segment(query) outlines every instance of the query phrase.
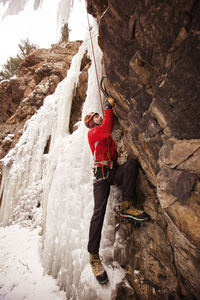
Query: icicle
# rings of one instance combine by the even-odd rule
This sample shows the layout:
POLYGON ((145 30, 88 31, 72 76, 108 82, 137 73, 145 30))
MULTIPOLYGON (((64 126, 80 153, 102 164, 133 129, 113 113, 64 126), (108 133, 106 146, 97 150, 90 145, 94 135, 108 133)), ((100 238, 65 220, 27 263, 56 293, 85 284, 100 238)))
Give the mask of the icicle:
MULTIPOLYGON (((24 10, 25 6, 30 0, 10 0, 6 11, 4 15, 4 17, 11 15, 15 15, 19 13, 24 10)), ((59 0, 58 6, 58 10, 57 12, 58 18, 67 22, 70 14, 70 9, 72 8, 74 0, 59 0)), ((44 1, 45 0, 31 0, 33 3, 33 8, 36 10, 41 7, 44 1)))
MULTIPOLYGON (((84 47, 81 47, 80 53, 80 57, 74 57, 68 77, 59 84, 54 94, 46 98, 42 107, 25 125, 26 128, 23 135, 14 149, 9 152, 7 156, 3 160, 3 174, 0 195, 2 198, 2 203, 0 213, 0 221, 4 226, 13 222, 16 218, 22 208, 25 214, 24 219, 27 217, 27 213, 31 213, 27 200, 31 198, 34 193, 38 194, 38 198, 34 201, 40 203, 41 201, 41 185, 43 185, 46 165, 48 155, 44 154, 44 150, 48 140, 51 136, 51 146, 53 147, 57 137, 67 132, 70 117, 71 103, 74 87, 76 86, 80 69, 80 65, 81 59, 85 51, 84 47)), ((36 205, 32 202, 32 206, 36 205)), ((20 219, 22 221, 22 215, 20 219)))
POLYGON ((74 0, 60 0, 58 4, 57 14, 57 18, 63 22, 63 21, 67 23, 70 16, 70 10, 72 9, 74 0))

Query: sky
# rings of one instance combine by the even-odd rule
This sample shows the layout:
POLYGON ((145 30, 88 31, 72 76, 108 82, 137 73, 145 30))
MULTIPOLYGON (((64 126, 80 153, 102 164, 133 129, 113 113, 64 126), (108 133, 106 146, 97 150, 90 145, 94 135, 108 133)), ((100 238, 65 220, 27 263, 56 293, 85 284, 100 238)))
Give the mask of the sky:
MULTIPOLYGON (((51 44, 58 42, 61 35, 60 31, 63 20, 58 21, 57 14, 58 0, 54 1, 44 0, 42 6, 37 10, 33 10, 34 0, 29 0, 26 5, 24 11, 22 11, 17 15, 13 15, 2 18, 5 12, 7 6, 0 2, 0 38, 1 42, 0 51, 0 68, 10 56, 16 56, 18 49, 18 45, 22 39, 24 40, 28 38, 30 42, 35 44, 42 48, 49 48, 51 44)), ((72 30, 70 33, 70 40, 83 40, 88 29, 85 4, 85 1, 81 0, 75 0, 74 5, 69 22, 69 26, 72 30)))

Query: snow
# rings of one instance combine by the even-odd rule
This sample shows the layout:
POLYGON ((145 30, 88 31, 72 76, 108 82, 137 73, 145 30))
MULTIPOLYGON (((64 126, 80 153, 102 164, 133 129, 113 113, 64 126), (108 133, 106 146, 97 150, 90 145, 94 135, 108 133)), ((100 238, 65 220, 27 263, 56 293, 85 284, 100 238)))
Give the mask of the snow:
POLYGON ((65 293, 64 291, 60 291, 55 279, 48 275, 44 275, 40 255, 41 250, 40 248, 41 244, 40 240, 41 238, 38 234, 38 229, 32 230, 26 228, 22 228, 18 224, 0 229, 0 244, 1 242, 0 252, 0 300, 20 300, 24 299, 29 300, 62 300, 66 299, 65 293))
MULTIPOLYGON (((55 297, 61 297, 55 284, 65 291, 67 299, 110 299, 117 283, 122 281, 125 275, 123 270, 113 261, 113 250, 115 226, 114 217, 114 193, 112 190, 108 203, 103 230, 100 255, 103 255, 103 262, 109 277, 109 284, 105 287, 101 287, 97 282, 88 263, 89 259, 87 248, 89 225, 93 209, 93 179, 92 168, 93 162, 87 139, 87 129, 82 121, 79 126, 73 134, 69 134, 69 124, 73 91, 77 84, 80 72, 81 60, 86 50, 92 61, 88 76, 88 88, 82 114, 82 120, 87 112, 94 111, 101 112, 95 69, 89 37, 80 47, 78 54, 74 57, 66 78, 58 85, 54 94, 46 97, 43 105, 33 117, 25 124, 24 132, 17 145, 7 155, 3 160, 3 173, 0 194, 2 201, 0 213, 0 223, 6 228, 1 228, 1 237, 3 246, 1 250, 1 292, 4 300, 23 299, 58 299, 55 297), (45 153, 45 148, 50 138, 50 145, 49 153, 45 153), (41 227, 41 238, 36 234, 41 227), (44 277, 40 274, 44 272, 44 277)), ((97 42, 97 25, 93 27, 92 33, 99 81, 102 73, 101 66, 102 54, 97 42)))
MULTIPOLYGON (((24 228, 17 225, 13 225, 8 227, 0 228, 0 241, 1 245, 0 250, 0 300, 20 300, 24 299, 29 300, 66 300, 66 296, 65 292, 60 290, 55 280, 50 275, 45 274, 41 263, 41 237, 39 234, 39 229, 31 230, 28 228, 24 228)), ((106 287, 101 287, 94 279, 94 277, 91 271, 91 268, 88 263, 81 275, 81 283, 84 287, 77 299, 94 299, 93 296, 99 299, 110 299, 110 294, 113 287, 124 277, 124 273, 118 265, 114 265, 114 270, 112 266, 106 267, 110 281, 109 285, 106 287), (93 291, 91 291, 91 286, 92 284, 93 291)), ((77 252, 76 257, 80 256, 77 252)))
POLYGON ((14 137, 14 134, 9 134, 3 139, 6 141, 12 141, 14 137))

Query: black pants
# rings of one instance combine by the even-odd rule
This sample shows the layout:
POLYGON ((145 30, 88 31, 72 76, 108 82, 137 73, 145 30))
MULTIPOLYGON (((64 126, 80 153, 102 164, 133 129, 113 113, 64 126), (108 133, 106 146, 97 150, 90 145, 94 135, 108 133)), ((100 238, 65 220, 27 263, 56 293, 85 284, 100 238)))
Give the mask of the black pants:
POLYGON ((98 253, 100 244, 102 228, 106 209, 107 201, 109 196, 110 190, 110 185, 115 184, 122 187, 122 191, 123 201, 130 201, 134 199, 135 195, 136 181, 138 169, 138 164, 136 160, 130 159, 128 161, 114 169, 110 170, 107 166, 107 168, 104 167, 104 174, 107 179, 102 179, 102 167, 97 168, 97 173, 95 174, 94 187, 94 210, 92 218, 91 218, 89 234, 88 251, 89 253, 94 254, 98 253))

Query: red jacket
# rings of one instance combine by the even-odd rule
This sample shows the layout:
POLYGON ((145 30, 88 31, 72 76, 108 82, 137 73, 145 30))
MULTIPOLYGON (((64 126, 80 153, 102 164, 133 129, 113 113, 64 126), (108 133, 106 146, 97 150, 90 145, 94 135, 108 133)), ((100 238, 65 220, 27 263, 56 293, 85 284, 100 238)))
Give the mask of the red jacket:
POLYGON ((102 125, 97 126, 89 130, 88 135, 88 139, 89 143, 92 153, 94 156, 94 165, 99 166, 106 165, 110 165, 109 161, 117 161, 118 154, 117 151, 117 147, 111 135, 112 134, 113 122, 113 113, 112 109, 105 109, 104 120, 102 124, 102 125))

